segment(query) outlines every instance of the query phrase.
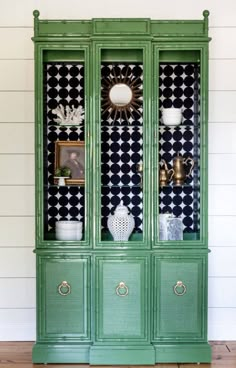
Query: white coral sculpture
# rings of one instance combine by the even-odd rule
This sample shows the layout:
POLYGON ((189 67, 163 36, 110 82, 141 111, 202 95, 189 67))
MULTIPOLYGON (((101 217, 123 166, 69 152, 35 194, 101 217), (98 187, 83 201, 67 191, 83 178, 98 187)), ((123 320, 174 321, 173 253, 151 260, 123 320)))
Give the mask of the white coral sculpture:
POLYGON ((64 108, 64 106, 60 104, 57 108, 53 109, 52 113, 58 116, 57 117, 54 121, 61 125, 81 125, 84 119, 84 110, 82 106, 77 107, 76 109, 73 105, 71 109, 67 104, 66 108, 64 108))

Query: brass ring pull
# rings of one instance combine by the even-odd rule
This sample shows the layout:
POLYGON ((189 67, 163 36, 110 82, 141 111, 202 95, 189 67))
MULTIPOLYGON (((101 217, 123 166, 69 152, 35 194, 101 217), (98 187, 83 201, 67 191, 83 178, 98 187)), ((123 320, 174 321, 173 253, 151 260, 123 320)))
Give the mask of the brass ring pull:
POLYGON ((66 296, 71 293, 71 288, 70 284, 66 281, 62 281, 60 285, 58 287, 58 291, 60 295, 65 296, 66 296), (63 292, 63 288, 66 288, 65 292, 64 290, 63 292))
POLYGON ((120 282, 118 286, 116 288, 116 294, 121 297, 123 297, 127 296, 129 292, 128 288, 125 284, 124 282, 120 282))
POLYGON ((177 281, 176 285, 174 287, 174 292, 177 296, 181 296, 185 294, 186 292, 186 287, 183 283, 182 281, 177 281), (176 289, 178 288, 182 288, 182 291, 180 292, 176 289))

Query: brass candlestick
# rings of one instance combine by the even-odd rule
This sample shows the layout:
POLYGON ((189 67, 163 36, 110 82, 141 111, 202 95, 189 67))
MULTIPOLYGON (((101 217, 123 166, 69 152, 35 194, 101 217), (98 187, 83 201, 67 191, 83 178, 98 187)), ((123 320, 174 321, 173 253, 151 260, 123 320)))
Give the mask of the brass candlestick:
POLYGON ((140 163, 136 165, 137 174, 138 172, 140 175, 140 186, 142 189, 143 175, 143 165, 144 164, 140 163))

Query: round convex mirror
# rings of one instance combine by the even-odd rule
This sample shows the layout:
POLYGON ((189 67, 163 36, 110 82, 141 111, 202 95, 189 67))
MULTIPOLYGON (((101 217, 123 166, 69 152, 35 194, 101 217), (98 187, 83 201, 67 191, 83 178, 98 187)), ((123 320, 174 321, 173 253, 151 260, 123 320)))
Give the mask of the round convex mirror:
POLYGON ((109 93, 109 97, 112 104, 116 106, 121 107, 128 105, 131 101, 133 96, 132 90, 127 84, 123 83, 118 83, 114 85, 113 85, 110 90, 109 93))

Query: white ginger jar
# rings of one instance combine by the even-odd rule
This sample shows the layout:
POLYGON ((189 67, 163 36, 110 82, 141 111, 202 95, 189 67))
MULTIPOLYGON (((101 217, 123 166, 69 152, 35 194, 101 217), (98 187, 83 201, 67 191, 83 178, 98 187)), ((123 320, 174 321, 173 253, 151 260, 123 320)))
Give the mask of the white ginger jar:
POLYGON ((129 212, 128 208, 124 205, 122 200, 118 206, 117 206, 115 210, 114 215, 110 215, 108 218, 108 228, 113 237, 114 241, 128 241, 129 237, 131 234, 134 228, 135 224, 134 217, 129 212))

